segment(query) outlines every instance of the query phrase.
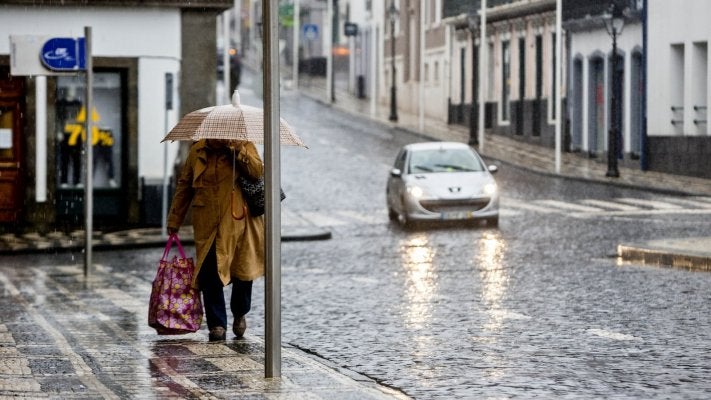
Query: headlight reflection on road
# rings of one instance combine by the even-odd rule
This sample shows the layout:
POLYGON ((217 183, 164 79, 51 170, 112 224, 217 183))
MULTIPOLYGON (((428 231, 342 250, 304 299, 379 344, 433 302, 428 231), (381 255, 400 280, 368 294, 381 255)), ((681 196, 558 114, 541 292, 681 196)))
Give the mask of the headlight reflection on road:
POLYGON ((500 330, 506 312, 502 312, 502 300, 508 289, 508 284, 509 278, 507 270, 503 267, 502 262, 506 249, 506 245, 498 232, 486 232, 479 241, 479 250, 474 263, 478 266, 480 278, 482 285, 482 297, 487 307, 487 312, 489 316, 489 321, 484 327, 487 331, 494 332, 500 330))
MULTIPOLYGON (((502 306, 502 301, 508 289, 509 278, 508 271, 504 268, 502 263, 506 249, 506 245, 499 232, 486 232, 478 242, 478 252, 473 263, 478 268, 481 285, 481 294, 488 320, 482 327, 482 335, 474 340, 485 342, 487 347, 491 345, 495 348, 503 326, 504 321, 508 313, 502 306)), ((482 372, 490 379, 502 378, 506 375, 506 368, 499 368, 507 363, 498 351, 483 351, 482 356, 483 360, 493 367, 487 368, 482 372)))
POLYGON ((432 315, 432 302, 437 288, 436 275, 433 270, 433 259, 436 252, 430 247, 426 234, 421 234, 410 237, 402 247, 402 264, 406 271, 408 280, 407 294, 408 298, 408 303, 407 322, 417 329, 424 328, 430 320, 432 315))

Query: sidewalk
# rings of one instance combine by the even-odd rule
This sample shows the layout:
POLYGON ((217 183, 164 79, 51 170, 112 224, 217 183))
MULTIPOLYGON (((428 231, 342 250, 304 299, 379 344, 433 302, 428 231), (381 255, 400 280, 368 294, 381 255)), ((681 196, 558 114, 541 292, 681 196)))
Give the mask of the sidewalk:
MULTIPOLYGON (((531 144, 500 135, 486 134, 483 146, 477 149, 482 156, 509 165, 547 175, 585 181, 590 181, 670 194, 697 196, 711 196, 711 180, 647 171, 619 166, 620 178, 606 178, 607 164, 572 153, 561 153, 561 174, 556 174, 554 149, 531 144)), ((431 140, 454 141, 467 143, 469 139, 468 127, 454 124, 449 125, 444 122, 430 118, 423 119, 424 129, 420 129, 419 116, 398 110, 398 122, 389 121, 389 107, 377 103, 373 109, 369 99, 359 99, 347 91, 343 82, 337 82, 335 99, 331 106, 342 111, 366 117, 384 124, 392 128, 405 130, 431 140)), ((679 266, 691 269, 711 271, 711 237, 669 239, 633 244, 619 244, 617 251, 618 257, 625 261, 660 265, 679 266)), ((300 92, 324 104, 328 104, 325 78, 307 77, 299 82, 300 92)))

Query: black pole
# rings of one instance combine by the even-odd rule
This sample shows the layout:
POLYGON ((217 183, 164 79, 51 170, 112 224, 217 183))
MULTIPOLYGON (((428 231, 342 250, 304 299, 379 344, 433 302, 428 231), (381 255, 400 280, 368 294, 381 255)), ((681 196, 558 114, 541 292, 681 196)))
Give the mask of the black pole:
POLYGON ((642 118, 640 152, 640 167, 643 172, 649 169, 649 160, 647 150, 648 142, 647 133, 647 78, 648 80, 647 71, 648 34, 648 0, 643 0, 642 23, 643 27, 642 32, 642 41, 643 45, 642 58, 642 66, 641 70, 642 75, 643 93, 641 97, 642 109, 642 118))
POLYGON ((606 175, 608 177, 619 177, 619 173, 617 163, 617 147, 618 125, 617 89, 618 85, 617 60, 617 31, 613 24, 611 31, 612 31, 612 60, 611 65, 612 85, 610 97, 610 128, 608 134, 608 169, 606 175))
MULTIPOLYGON (((338 0, 333 0, 334 10, 331 23, 332 29, 331 43, 338 43, 339 38, 338 35, 339 13, 338 4, 338 0)), ((334 64, 332 61, 331 86, 331 98, 332 102, 336 102, 335 76, 335 71, 334 64)), ((331 50, 333 53, 333 44, 331 50)), ((331 57, 333 58, 333 54, 331 57)))
POLYGON ((469 145, 478 146, 478 131, 477 127, 478 117, 478 71, 478 65, 477 54, 478 52, 475 43, 475 30, 471 28, 472 46, 472 98, 470 114, 469 129, 469 145))
MULTIPOLYGON (((391 99, 389 120, 394 122, 398 121, 397 109, 396 102, 397 104, 396 95, 396 80, 395 57, 395 22, 394 18, 391 18, 391 72, 392 77, 391 82, 391 99)), ((394 7, 394 4, 391 6, 394 7)))

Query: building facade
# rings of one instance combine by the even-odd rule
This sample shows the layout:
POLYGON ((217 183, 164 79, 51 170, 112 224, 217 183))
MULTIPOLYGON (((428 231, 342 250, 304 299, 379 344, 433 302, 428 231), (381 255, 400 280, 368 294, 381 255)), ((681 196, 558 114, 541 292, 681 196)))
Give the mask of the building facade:
POLYGON ((643 29, 641 17, 641 2, 632 1, 619 2, 624 11, 624 24, 616 34, 617 64, 616 79, 613 79, 613 66, 610 2, 594 4, 580 1, 568 1, 564 10, 565 21, 564 27, 568 33, 570 84, 568 92, 569 106, 567 110, 571 137, 570 149, 594 157, 602 157, 608 150, 610 132, 618 132, 617 143, 619 161, 631 167, 641 168, 640 163, 644 138, 644 112, 645 87, 643 77, 643 29), (616 90, 617 101, 615 113, 621 117, 615 122, 612 117, 611 100, 615 81, 618 86, 616 90))
MULTIPOLYGON (((557 84, 554 73, 556 65, 555 54, 555 0, 533 0, 529 1, 493 1, 487 4, 487 24, 486 37, 487 55, 484 82, 478 83, 480 34, 480 10, 472 7, 467 12, 447 18, 452 27, 451 38, 450 88, 448 122, 470 126, 472 138, 477 132, 478 97, 479 84, 485 85, 485 127, 489 133, 506 135, 519 140, 552 147, 555 142, 555 96, 557 84)), ((561 89, 565 87, 566 68, 564 67, 561 89)))
POLYGON ((708 46, 711 39, 711 27, 705 17, 711 15, 711 2, 703 0, 684 0, 672 2, 661 0, 647 0, 647 33, 648 53, 647 68, 648 82, 647 113, 648 169, 653 170, 707 178, 711 179, 711 130, 708 124, 708 105, 711 99, 710 65, 708 55, 708 46))
MULTIPOLYGON (((146 2, 120 1, 66 1, 59 4, 17 0, 4 2, 0 7, 0 52, 0 225, 3 230, 45 230, 81 228, 84 218, 83 193, 85 164, 82 150, 84 137, 83 124, 87 117, 94 121, 94 216, 97 229, 160 224, 160 186, 163 179, 165 144, 159 143, 167 130, 186 112, 214 104, 216 75, 216 17, 219 12, 232 6, 232 1, 194 1, 190 3, 158 0, 146 2), (84 73, 70 73, 43 75, 14 74, 15 46, 23 46, 27 41, 83 37, 86 26, 91 27, 94 73, 93 108, 87 111, 83 106, 86 97, 84 73)), ((178 143, 168 147, 168 165, 172 165, 178 151, 178 143)))

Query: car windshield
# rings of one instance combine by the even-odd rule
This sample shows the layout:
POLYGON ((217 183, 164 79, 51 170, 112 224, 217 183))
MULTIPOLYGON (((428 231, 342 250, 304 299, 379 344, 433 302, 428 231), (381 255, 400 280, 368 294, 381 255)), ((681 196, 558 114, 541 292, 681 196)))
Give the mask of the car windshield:
POLYGON ((470 151, 466 149, 429 149, 427 150, 418 150, 412 152, 409 165, 409 173, 428 173, 451 172, 466 172, 483 171, 484 167, 477 157, 470 151))

